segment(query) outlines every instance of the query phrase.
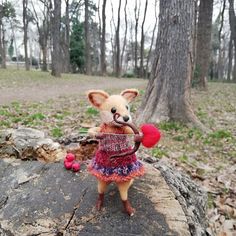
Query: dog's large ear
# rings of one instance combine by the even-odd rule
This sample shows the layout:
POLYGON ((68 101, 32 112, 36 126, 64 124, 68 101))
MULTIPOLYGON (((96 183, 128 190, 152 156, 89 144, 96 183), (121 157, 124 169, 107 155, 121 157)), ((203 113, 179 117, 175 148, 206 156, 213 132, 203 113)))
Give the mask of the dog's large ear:
POLYGON ((89 90, 87 93, 87 95, 88 99, 93 106, 97 108, 101 108, 100 107, 109 96, 109 94, 102 90, 89 90))
POLYGON ((139 91, 136 89, 125 89, 127 90, 123 90, 120 94, 122 96, 129 102, 132 102, 135 98, 136 97, 139 95, 139 91))

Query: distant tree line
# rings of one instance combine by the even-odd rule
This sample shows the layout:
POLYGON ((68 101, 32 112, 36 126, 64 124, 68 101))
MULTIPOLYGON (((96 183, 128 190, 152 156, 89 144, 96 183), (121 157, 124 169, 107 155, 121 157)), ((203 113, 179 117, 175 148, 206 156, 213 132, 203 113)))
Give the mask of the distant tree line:
MULTIPOLYGON (((35 56, 29 55, 30 38, 29 25, 34 25, 37 30, 40 51, 39 64, 42 71, 51 71, 52 75, 60 77, 62 73, 77 72, 81 73, 106 75, 110 73, 118 77, 122 76, 148 78, 155 58, 155 52, 158 26, 158 0, 135 0, 132 9, 127 7, 128 0, 117 0, 118 8, 114 9, 114 0, 99 0, 97 4, 92 0, 22 0, 21 14, 18 13, 10 0, 6 0, 0 6, 0 53, 1 67, 6 68, 7 55, 17 61, 21 60, 16 44, 16 33, 21 29, 23 37, 25 69, 29 71, 35 56), (152 30, 145 30, 145 24, 150 3, 155 10, 155 17, 153 21, 152 30), (106 13, 108 3, 112 10, 112 16, 109 23, 106 13), (11 30, 11 38, 6 38, 6 27, 11 30), (106 30, 110 25, 110 31, 106 30), (129 14, 130 10, 134 14, 129 14)), ((236 82, 236 19, 234 5, 234 0, 194 0, 195 7, 193 33, 193 51, 191 57, 193 63, 192 86, 203 89, 207 88, 207 79, 214 80, 236 82), (212 19, 214 2, 220 9, 219 13, 213 23, 212 19), (224 22, 229 18, 229 26, 224 22)))

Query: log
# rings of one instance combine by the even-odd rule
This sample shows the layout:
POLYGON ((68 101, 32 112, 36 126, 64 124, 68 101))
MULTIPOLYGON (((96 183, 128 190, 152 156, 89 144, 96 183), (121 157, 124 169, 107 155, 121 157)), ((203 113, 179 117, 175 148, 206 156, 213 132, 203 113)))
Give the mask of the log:
MULTIPOLYGON (((12 158, 5 158, 4 151, 12 150, 10 144, 0 149, 0 235, 9 236, 44 235, 48 236, 57 235, 71 236, 76 235, 110 235, 156 235, 160 236, 173 235, 187 236, 194 235, 205 235, 206 220, 205 216, 206 196, 204 192, 186 176, 163 163, 153 165, 145 163, 146 173, 144 177, 136 180, 130 189, 129 196, 131 202, 136 211, 134 216, 130 217, 122 212, 122 205, 117 188, 114 183, 110 184, 105 197, 105 205, 100 213, 94 207, 97 196, 97 180, 87 172, 86 163, 82 164, 82 170, 77 173, 66 170, 63 165, 63 161, 50 163, 34 161, 39 158, 33 158, 29 161, 12 158)), ((35 143, 31 139, 45 139, 41 132, 34 135, 29 135, 30 142, 24 135, 20 143, 35 143)), ((6 142, 6 136, 1 135, 1 143, 6 142)), ((14 134, 11 130, 11 140, 16 140, 14 134)))

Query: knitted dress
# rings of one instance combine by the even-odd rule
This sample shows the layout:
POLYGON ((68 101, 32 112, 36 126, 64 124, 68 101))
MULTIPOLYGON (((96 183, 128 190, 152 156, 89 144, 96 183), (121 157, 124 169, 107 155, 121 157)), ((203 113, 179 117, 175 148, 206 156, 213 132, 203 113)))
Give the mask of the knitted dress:
POLYGON ((99 179, 106 182, 123 182, 131 180, 135 177, 142 176, 144 173, 144 168, 141 162, 137 160, 136 155, 134 154, 126 156, 121 157, 117 157, 110 160, 110 156, 117 154, 124 153, 132 149, 128 139, 127 134, 124 133, 125 131, 124 127, 116 127, 112 128, 103 123, 100 133, 102 137, 100 140, 98 149, 88 168, 91 174, 95 176, 99 179))

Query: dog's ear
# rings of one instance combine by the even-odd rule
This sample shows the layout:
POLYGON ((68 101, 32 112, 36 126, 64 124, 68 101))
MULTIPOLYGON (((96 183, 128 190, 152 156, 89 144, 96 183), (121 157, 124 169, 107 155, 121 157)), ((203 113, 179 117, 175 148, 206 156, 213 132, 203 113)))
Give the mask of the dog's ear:
POLYGON ((100 107, 109 96, 109 94, 102 90, 89 90, 87 93, 87 95, 88 99, 93 106, 99 109, 100 107))
POLYGON ((129 102, 131 102, 139 95, 139 91, 136 89, 127 89, 123 90, 120 94, 122 96, 129 102))

